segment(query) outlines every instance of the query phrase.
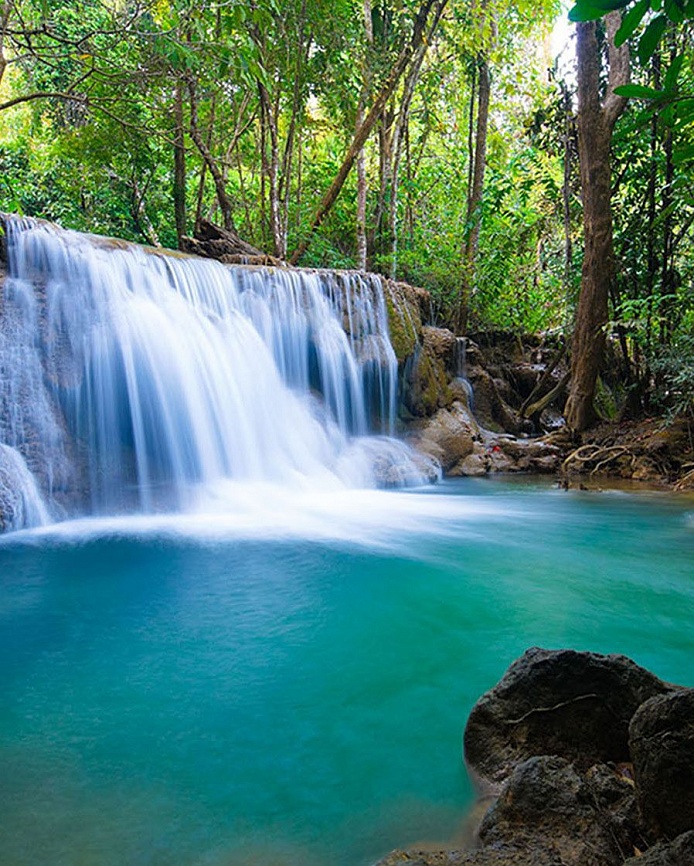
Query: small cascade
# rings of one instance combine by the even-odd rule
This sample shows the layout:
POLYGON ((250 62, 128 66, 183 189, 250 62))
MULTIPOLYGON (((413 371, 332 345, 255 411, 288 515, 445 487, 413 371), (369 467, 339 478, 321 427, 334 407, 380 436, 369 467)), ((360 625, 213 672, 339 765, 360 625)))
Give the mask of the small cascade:
POLYGON ((36 482, 23 457, 17 450, 6 445, 0 444, 0 531, 8 531, 45 525, 51 522, 51 519, 36 482))
POLYGON ((380 278, 356 274, 225 265, 62 230, 33 220, 6 219, 9 275, 5 282, 0 331, 0 441, 21 451, 48 500, 68 514, 176 510, 189 508, 201 490, 224 480, 330 487, 421 483, 433 470, 393 437, 397 392, 397 363, 388 335, 387 313, 380 278))
POLYGON ((456 379, 462 386, 467 396, 467 405, 471 412, 474 412, 474 391, 468 378, 467 369, 467 337, 456 337, 456 379))

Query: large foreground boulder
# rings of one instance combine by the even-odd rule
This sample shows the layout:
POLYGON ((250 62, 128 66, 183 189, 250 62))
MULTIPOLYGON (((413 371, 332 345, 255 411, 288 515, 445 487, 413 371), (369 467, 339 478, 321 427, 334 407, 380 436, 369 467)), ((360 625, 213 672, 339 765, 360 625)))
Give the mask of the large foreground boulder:
POLYGON ((464 735, 465 758, 474 777, 484 784, 499 785, 519 762, 536 755, 557 755, 575 762, 579 768, 586 769, 597 762, 628 761, 628 727, 634 712, 648 698, 666 692, 669 687, 655 676, 626 657, 564 650, 553 651, 533 647, 513 664, 496 686, 480 698, 471 713, 464 735))
POLYGON ((624 656, 533 648, 512 664, 500 682, 478 701, 471 713, 464 736, 466 760, 490 804, 471 839, 450 851, 395 851, 378 865, 410 864, 414 866, 694 866, 694 690, 666 684, 624 656))
MULTIPOLYGON (((629 732, 629 744, 644 817, 654 831, 672 837, 694 829, 694 689, 684 689, 679 691, 651 698, 639 707, 631 721, 629 732)), ((694 864, 694 856, 690 862, 694 864)))

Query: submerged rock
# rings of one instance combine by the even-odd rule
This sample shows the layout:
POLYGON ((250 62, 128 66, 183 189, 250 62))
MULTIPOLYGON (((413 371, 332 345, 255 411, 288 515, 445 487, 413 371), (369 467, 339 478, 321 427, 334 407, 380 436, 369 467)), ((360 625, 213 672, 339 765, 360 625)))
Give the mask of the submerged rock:
POLYGON ((532 647, 511 666, 498 684, 479 699, 472 711, 464 735, 465 758, 471 771, 481 782, 496 785, 505 780, 519 762, 536 755, 557 755, 576 762, 577 766, 585 769, 598 762, 629 760, 628 739, 629 722, 639 705, 649 698, 667 691, 668 686, 652 674, 624 656, 562 650, 554 651, 532 647))

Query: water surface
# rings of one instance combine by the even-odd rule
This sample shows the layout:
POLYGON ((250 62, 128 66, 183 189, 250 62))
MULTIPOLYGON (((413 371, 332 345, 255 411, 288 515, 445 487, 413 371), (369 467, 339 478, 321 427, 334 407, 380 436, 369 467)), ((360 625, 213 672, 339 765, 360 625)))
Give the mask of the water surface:
POLYGON ((75 522, 0 540, 0 863, 15 866, 198 866, 358 866, 372 862, 391 848, 421 840, 454 840, 473 794, 461 763, 461 733, 473 702, 528 645, 625 653, 667 680, 694 685, 694 502, 655 494, 567 493, 543 484, 464 480, 416 492, 283 493, 271 488, 238 490, 203 503, 197 515, 75 522))

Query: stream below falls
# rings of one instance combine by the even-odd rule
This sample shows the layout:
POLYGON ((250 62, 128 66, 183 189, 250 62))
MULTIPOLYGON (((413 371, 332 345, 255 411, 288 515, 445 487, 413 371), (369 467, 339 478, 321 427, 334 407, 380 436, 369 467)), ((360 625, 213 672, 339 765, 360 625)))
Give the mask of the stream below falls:
POLYGON ((561 491, 543 482, 463 479, 412 491, 343 490, 323 493, 238 485, 221 508, 191 514, 75 520, 0 538, 0 864, 28 866, 366 866, 394 847, 425 841, 454 844, 474 795, 461 762, 461 735, 470 707, 531 644, 625 653, 666 680, 694 686, 694 500, 649 493, 561 491))

